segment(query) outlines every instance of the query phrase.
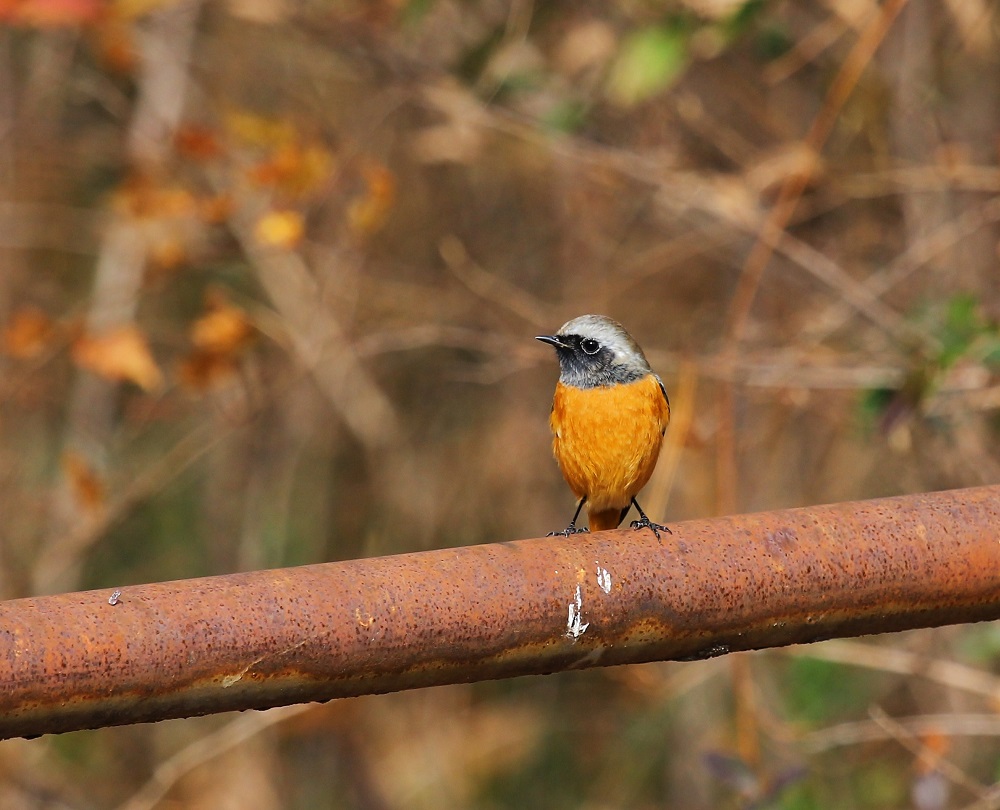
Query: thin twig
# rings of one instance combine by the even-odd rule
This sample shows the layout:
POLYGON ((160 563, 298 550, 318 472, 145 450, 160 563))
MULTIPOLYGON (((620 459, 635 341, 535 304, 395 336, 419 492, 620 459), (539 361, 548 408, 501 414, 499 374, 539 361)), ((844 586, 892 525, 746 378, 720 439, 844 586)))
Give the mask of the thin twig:
POLYGON ((228 435, 227 431, 220 431, 217 426, 204 424, 190 432, 128 484, 127 489, 104 507, 100 515, 89 521, 78 521, 75 527, 52 539, 39 553, 33 569, 33 593, 48 593, 61 582, 67 572, 77 565, 84 551, 95 543, 114 525, 126 517, 134 507, 155 493, 206 454, 228 435))
POLYGON ((498 276, 488 272, 472 259, 462 242, 454 235, 448 235, 441 239, 438 247, 439 253, 452 274, 476 295, 516 315, 536 328, 556 328, 552 323, 552 307, 541 302, 522 288, 498 276))
MULTIPOLYGON (((905 730, 907 734, 918 737, 927 735, 1000 737, 1000 716, 993 714, 952 713, 953 714, 919 715, 895 720, 897 726, 905 730)), ((813 754, 823 753, 832 749, 895 738, 884 726, 872 720, 842 723, 812 732, 799 739, 796 744, 813 754)))
MULTIPOLYGON (((864 295, 871 304, 876 304, 879 298, 906 280, 917 270, 953 246, 987 225, 1000 221, 1000 196, 996 196, 984 203, 978 203, 969 207, 955 218, 914 242, 891 262, 874 273, 860 285, 865 290, 864 295)), ((857 301, 837 301, 811 320, 810 328, 804 332, 804 340, 818 344, 848 321, 853 308, 858 308, 857 301)))
POLYGON ((650 514, 664 516, 674 487, 683 451, 694 424, 695 409, 699 377, 697 364, 688 360, 682 360, 678 368, 676 389, 668 390, 671 406, 671 417, 662 452, 655 471, 643 496, 650 514))
POLYGON ((160 763, 146 783, 134 794, 118 806, 117 810, 151 810, 158 805, 177 782, 196 768, 213 759, 227 753, 270 727, 315 708, 310 704, 296 704, 242 715, 214 732, 199 738, 160 763))
POLYGON ((781 187, 777 201, 763 222, 758 238, 745 262, 741 278, 730 309, 728 335, 735 344, 742 340, 751 308, 764 271, 798 203, 799 199, 815 173, 823 146, 831 133, 840 111, 898 15, 908 0, 887 0, 862 32, 831 85, 821 108, 803 141, 812 153, 812 159, 797 172, 787 177, 781 187))
POLYGON ((957 662, 922 656, 905 650, 846 640, 836 640, 812 645, 790 647, 784 650, 785 654, 797 657, 809 658, 911 676, 917 676, 944 686, 984 697, 996 705, 1000 705, 1000 677, 986 671, 973 668, 957 662))
POLYGON ((915 738, 906 728, 897 722, 878 706, 872 706, 869 712, 873 721, 885 731, 888 736, 895 740, 920 760, 927 763, 951 782, 966 789, 980 800, 986 799, 989 795, 989 788, 971 777, 961 768, 938 752, 932 750, 919 739, 915 738))

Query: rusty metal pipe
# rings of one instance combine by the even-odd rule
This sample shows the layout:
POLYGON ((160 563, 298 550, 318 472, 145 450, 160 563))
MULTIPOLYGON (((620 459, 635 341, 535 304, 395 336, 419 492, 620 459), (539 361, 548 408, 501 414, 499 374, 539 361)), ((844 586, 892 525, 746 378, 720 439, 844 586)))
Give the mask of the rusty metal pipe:
POLYGON ((677 523, 658 541, 651 531, 620 531, 503 543, 122 588, 116 599, 110 589, 0 602, 0 739, 446 684, 653 660, 704 658, 733 651, 912 628, 1000 618, 1000 486, 995 486, 677 523))

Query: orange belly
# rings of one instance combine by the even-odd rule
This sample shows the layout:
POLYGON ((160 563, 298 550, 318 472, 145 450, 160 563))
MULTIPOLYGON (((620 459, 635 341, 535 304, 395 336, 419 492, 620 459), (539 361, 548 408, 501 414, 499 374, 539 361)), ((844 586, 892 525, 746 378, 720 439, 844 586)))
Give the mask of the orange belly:
POLYGON ((617 526, 620 521, 620 510, 625 509, 650 478, 658 457, 664 431, 669 420, 669 406, 654 374, 633 383, 585 389, 557 384, 550 421, 553 432, 553 451, 565 479, 577 498, 586 497, 592 530, 617 526))

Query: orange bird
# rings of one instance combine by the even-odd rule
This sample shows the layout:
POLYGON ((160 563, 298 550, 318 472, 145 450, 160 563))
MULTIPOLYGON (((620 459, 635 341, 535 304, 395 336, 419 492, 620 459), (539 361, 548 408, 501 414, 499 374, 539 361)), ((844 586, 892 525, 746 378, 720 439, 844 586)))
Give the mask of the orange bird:
POLYGON ((543 335, 536 338, 555 347, 560 367, 550 418, 553 435, 553 452, 565 479, 579 503, 567 529, 552 534, 568 535, 588 531, 575 526, 581 510, 586 503, 590 530, 597 531, 618 527, 633 504, 641 517, 629 525, 634 528, 651 528, 658 538, 660 530, 671 531, 647 518, 635 497, 647 483, 655 467, 671 412, 663 382, 651 369, 640 347, 619 322, 605 316, 589 314, 568 321, 553 335, 543 335))

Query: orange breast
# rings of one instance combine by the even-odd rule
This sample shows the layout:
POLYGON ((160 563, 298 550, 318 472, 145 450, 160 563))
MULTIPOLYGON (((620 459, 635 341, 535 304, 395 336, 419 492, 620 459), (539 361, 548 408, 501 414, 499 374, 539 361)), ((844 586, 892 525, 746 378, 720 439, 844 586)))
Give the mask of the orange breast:
POLYGON ((587 498, 588 513, 625 508, 648 481, 657 461, 664 431, 669 420, 669 406, 654 374, 633 383, 584 390, 557 383, 550 421, 553 432, 553 451, 565 479, 576 496, 587 498))

